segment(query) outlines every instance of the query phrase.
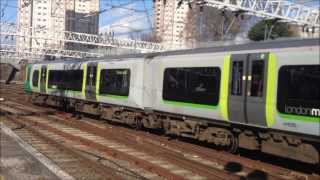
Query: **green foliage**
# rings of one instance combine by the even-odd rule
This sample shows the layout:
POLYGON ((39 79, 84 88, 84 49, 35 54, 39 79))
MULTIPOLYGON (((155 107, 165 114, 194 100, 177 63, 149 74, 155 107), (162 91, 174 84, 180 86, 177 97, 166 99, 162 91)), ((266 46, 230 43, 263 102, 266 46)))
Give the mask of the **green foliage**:
POLYGON ((289 25, 288 27, 287 23, 279 22, 274 21, 276 20, 263 20, 259 22, 254 26, 252 27, 248 33, 248 37, 250 40, 257 41, 265 40, 265 35, 267 40, 268 38, 269 35, 269 39, 275 39, 281 37, 288 37, 292 36, 292 34, 289 30, 289 25), (271 33, 270 34, 270 29, 272 29, 271 33))

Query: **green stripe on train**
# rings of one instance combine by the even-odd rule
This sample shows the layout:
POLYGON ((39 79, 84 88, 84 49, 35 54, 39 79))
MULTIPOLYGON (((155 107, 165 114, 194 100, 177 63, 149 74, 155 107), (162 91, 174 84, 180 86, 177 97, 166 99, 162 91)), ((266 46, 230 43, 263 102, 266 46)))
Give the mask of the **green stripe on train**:
POLYGON ((31 92, 32 90, 31 91, 30 78, 31 70, 31 66, 32 65, 28 64, 26 66, 26 71, 24 85, 24 90, 27 92, 31 92))
POLYGON ((38 70, 39 74, 38 72, 38 84, 37 88, 36 88, 39 93, 40 91, 41 77, 41 72, 42 74, 41 70, 42 70, 40 65, 40 68, 38 70))
POLYGON ((178 106, 184 106, 196 108, 214 109, 216 109, 219 107, 217 106, 207 105, 201 104, 189 103, 183 102, 173 101, 167 100, 163 100, 163 103, 166 104, 178 106))
POLYGON ((222 74, 222 79, 220 91, 220 100, 221 110, 221 114, 225 121, 229 121, 228 114, 228 101, 229 79, 230 65, 230 61, 231 57, 232 56, 228 55, 226 57, 225 55, 222 74))
POLYGON ((49 73, 49 67, 47 66, 46 72, 46 76, 45 89, 45 93, 48 93, 48 87, 49 73))
POLYGON ((313 117, 298 115, 291 115, 278 112, 279 116, 284 119, 287 120, 295 120, 299 121, 312 122, 318 122, 319 124, 320 120, 320 117, 313 117))
POLYGON ((266 113, 267 127, 271 127, 274 125, 275 121, 275 105, 276 99, 275 101, 276 93, 276 83, 275 85, 276 79, 276 58, 275 54, 271 53, 269 54, 268 63, 268 72, 267 83, 266 102, 266 113))
POLYGON ((116 99, 120 99, 124 100, 130 98, 127 96, 115 95, 109 94, 103 93, 105 94, 99 94, 99 98, 101 96, 102 97, 106 97, 116 99))
POLYGON ((82 87, 82 98, 85 99, 86 98, 85 94, 86 82, 87 68, 87 64, 84 64, 83 67, 83 80, 82 84, 83 82, 82 87))
POLYGON ((97 71, 96 86, 96 98, 99 102, 100 98, 99 96, 100 84, 100 76, 101 72, 100 69, 100 65, 98 62, 97 67, 97 71))

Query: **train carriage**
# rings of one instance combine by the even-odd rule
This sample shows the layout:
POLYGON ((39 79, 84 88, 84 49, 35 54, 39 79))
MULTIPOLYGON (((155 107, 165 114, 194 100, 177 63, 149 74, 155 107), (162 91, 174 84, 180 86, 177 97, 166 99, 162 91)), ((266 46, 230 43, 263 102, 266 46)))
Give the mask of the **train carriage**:
POLYGON ((302 46, 298 47, 273 49, 238 51, 232 48, 230 52, 200 53, 157 57, 151 66, 156 70, 149 76, 157 82, 152 89, 157 89, 153 91, 154 103, 153 109, 173 113, 210 119, 228 121, 241 124, 248 124, 259 127, 265 127, 290 131, 313 135, 319 135, 319 104, 320 82, 319 73, 320 63, 318 46, 302 46), (305 112, 298 113, 300 106, 305 112), (294 105, 290 110, 290 105, 294 105))
POLYGON ((126 123, 135 126, 157 129, 161 129, 168 134, 188 137, 226 147, 231 151, 235 151, 238 147, 265 152, 310 163, 319 163, 320 135, 320 78, 319 39, 314 39, 256 43, 223 47, 206 48, 142 55, 138 57, 133 56, 112 58, 90 59, 83 61, 63 61, 29 64, 27 68, 26 90, 32 94, 34 101, 56 106, 66 106, 78 112, 83 112, 98 115, 104 119, 126 123))

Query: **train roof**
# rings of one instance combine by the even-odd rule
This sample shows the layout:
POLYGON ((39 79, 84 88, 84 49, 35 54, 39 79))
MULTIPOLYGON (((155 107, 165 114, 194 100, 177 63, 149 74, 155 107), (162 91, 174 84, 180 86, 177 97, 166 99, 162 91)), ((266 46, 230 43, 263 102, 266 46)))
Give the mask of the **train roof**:
POLYGON ((186 54, 209 53, 219 52, 234 51, 256 50, 263 49, 276 49, 296 47, 313 46, 320 46, 320 38, 311 38, 309 39, 297 39, 275 40, 256 42, 252 42, 245 44, 230 45, 226 46, 221 46, 201 48, 189 49, 169 51, 153 53, 130 54, 126 55, 109 56, 105 56, 97 58, 77 59, 73 59, 69 58, 56 60, 52 61, 43 61, 39 63, 43 63, 41 64, 66 62, 71 63, 91 61, 108 60, 117 59, 119 60, 127 58, 151 58, 159 56, 182 55, 186 54))
POLYGON ((223 46, 210 47, 200 48, 181 50, 175 51, 163 52, 164 55, 174 55, 184 54, 205 53, 219 52, 232 51, 238 51, 249 50, 270 49, 274 49, 289 48, 293 47, 314 46, 320 46, 320 39, 318 38, 311 38, 309 39, 288 39, 264 41, 256 42, 252 42, 244 44, 231 45, 223 46))

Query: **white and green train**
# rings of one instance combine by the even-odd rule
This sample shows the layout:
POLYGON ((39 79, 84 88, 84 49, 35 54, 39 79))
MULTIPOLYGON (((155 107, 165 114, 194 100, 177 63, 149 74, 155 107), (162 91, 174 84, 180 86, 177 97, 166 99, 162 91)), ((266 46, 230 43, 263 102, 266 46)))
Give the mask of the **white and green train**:
POLYGON ((95 114, 104 119, 125 123, 133 126, 154 129, 160 129, 169 134, 193 138, 227 148, 231 151, 235 151, 238 147, 272 154, 314 164, 319 164, 320 134, 320 68, 319 39, 309 39, 305 40, 293 40, 255 43, 223 47, 207 48, 131 56, 113 57, 83 60, 65 60, 49 62, 41 62, 27 65, 25 90, 30 93, 34 102, 60 107, 64 107, 71 111, 95 114))

